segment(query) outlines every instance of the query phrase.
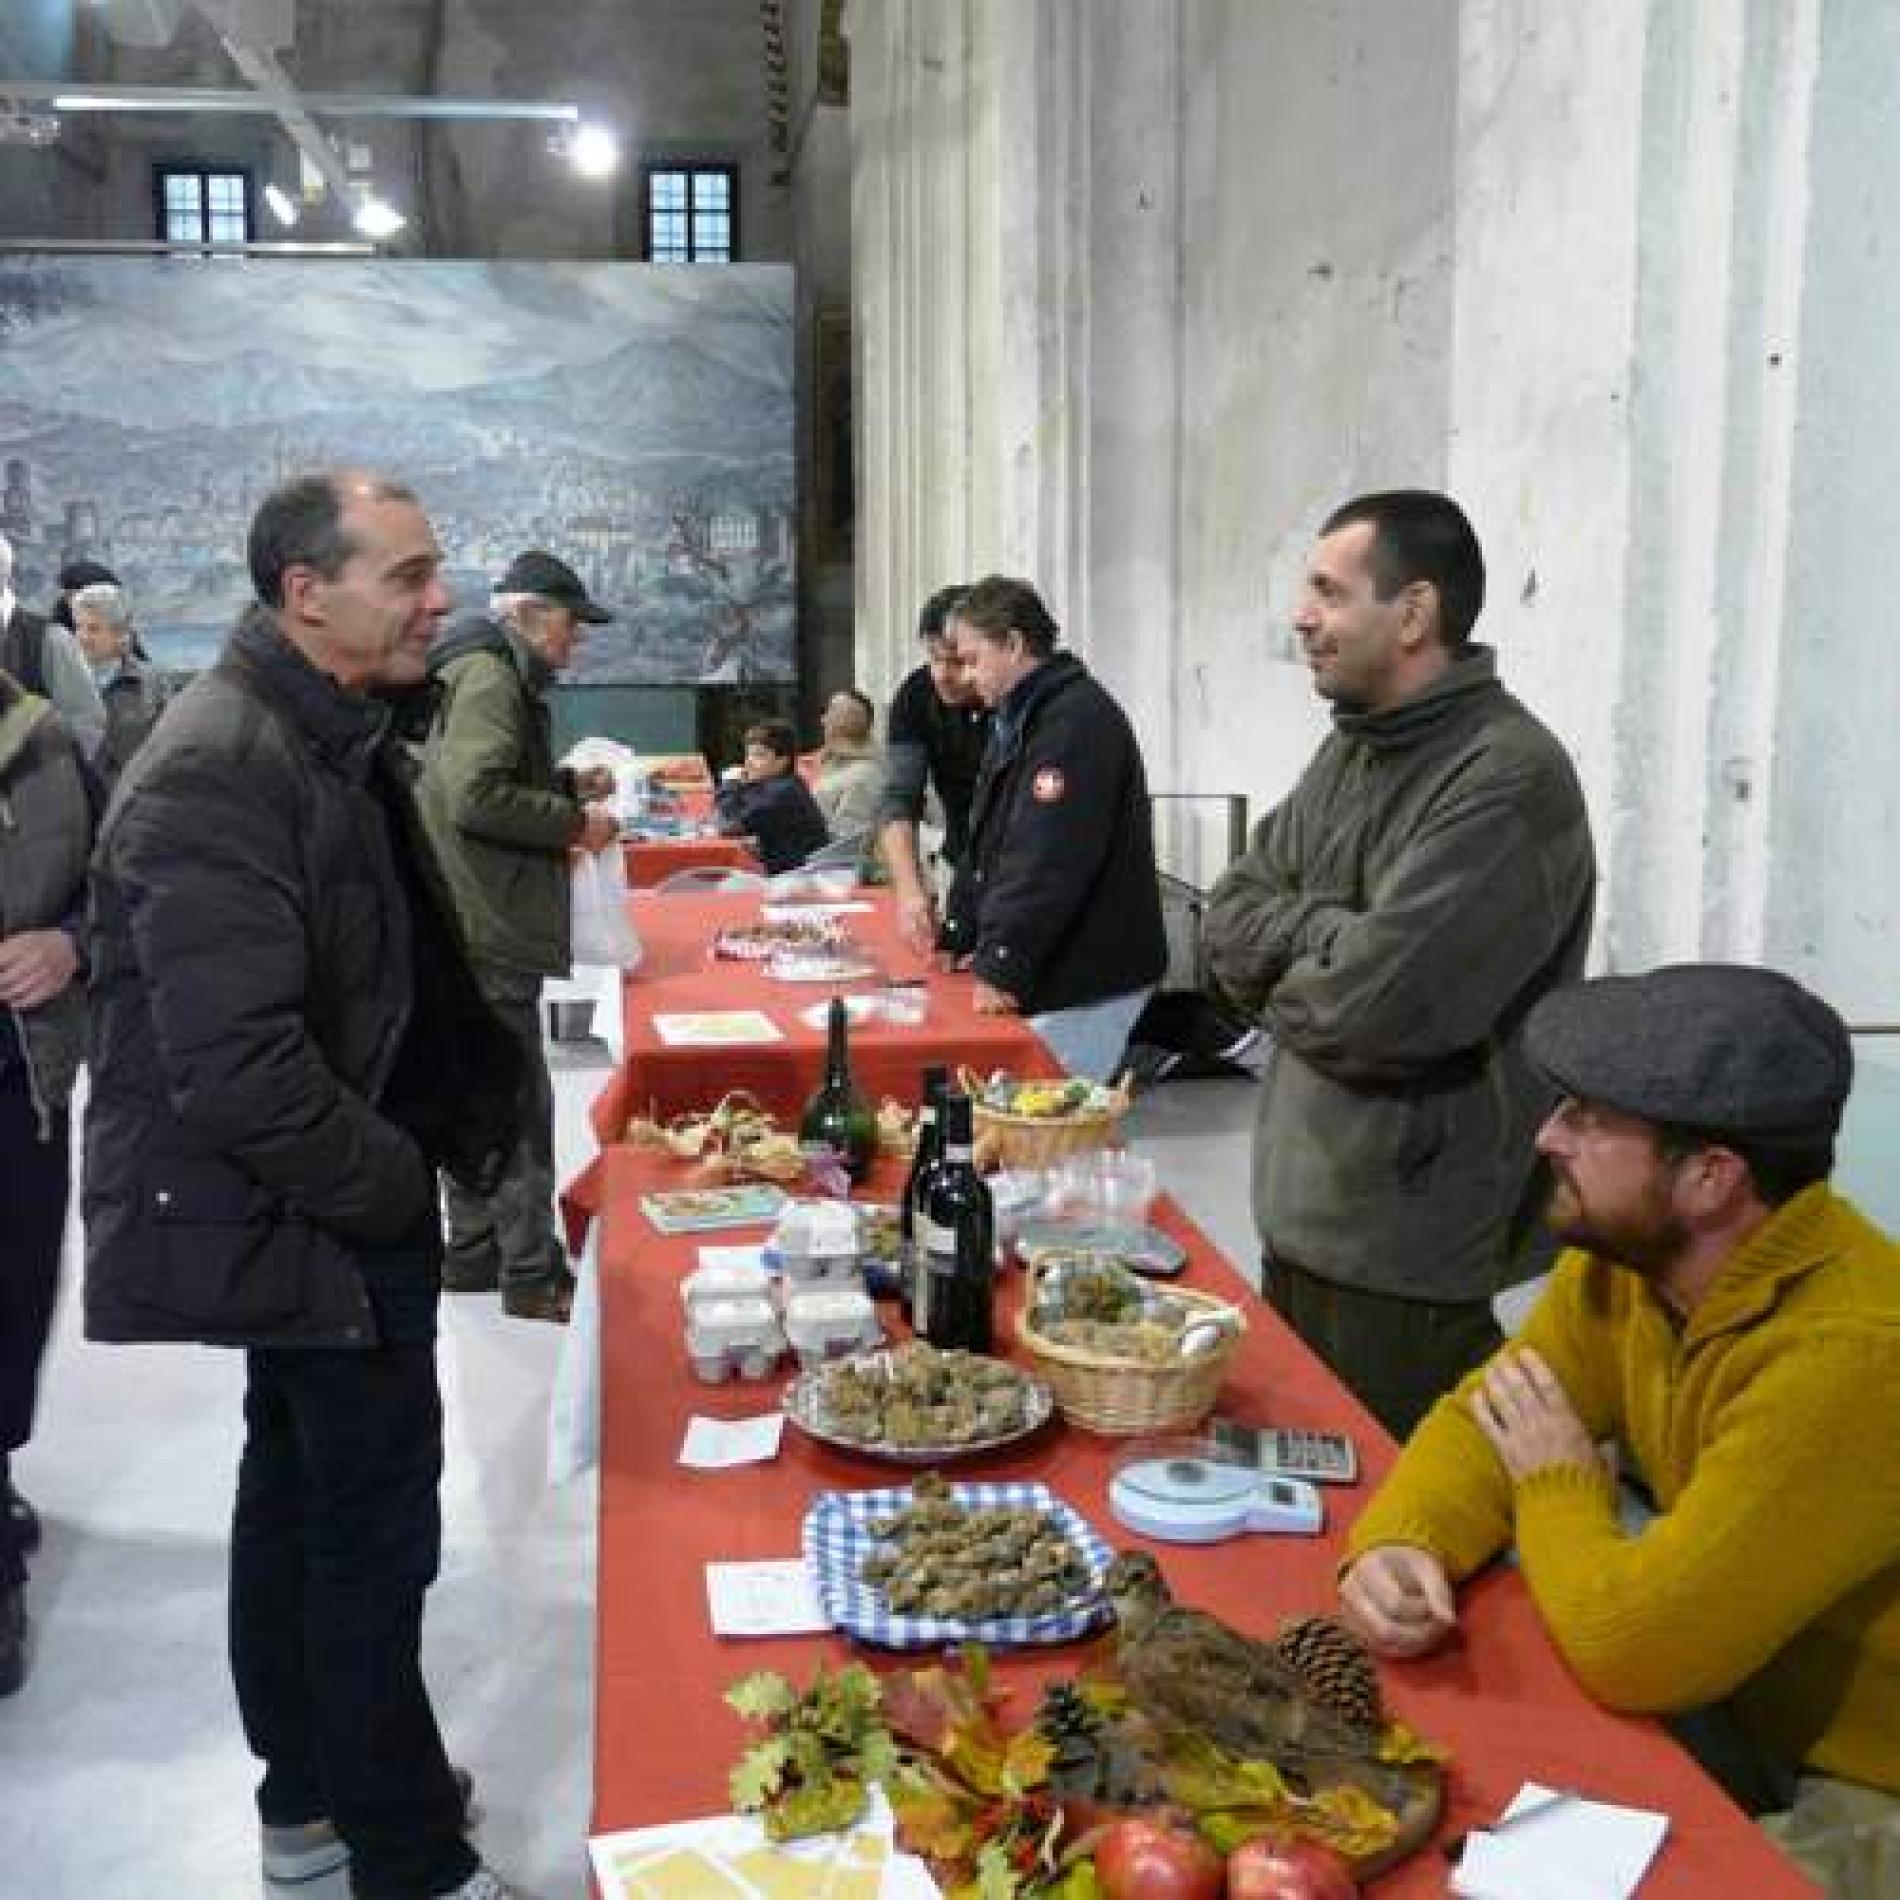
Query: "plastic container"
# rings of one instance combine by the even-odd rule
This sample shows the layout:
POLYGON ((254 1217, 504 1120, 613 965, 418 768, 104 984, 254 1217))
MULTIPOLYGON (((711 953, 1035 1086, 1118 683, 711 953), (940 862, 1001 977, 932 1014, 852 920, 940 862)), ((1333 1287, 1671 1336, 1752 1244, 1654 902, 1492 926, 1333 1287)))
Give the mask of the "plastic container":
POLYGON ((1145 1221, 1158 1189, 1158 1170, 1153 1158, 1119 1149, 1101 1149, 1068 1156, 1053 1171, 1047 1201, 1047 1211, 1058 1215, 1087 1215, 1115 1222, 1139 1225, 1145 1221))
POLYGON ((862 1291, 819 1290, 793 1292, 786 1302, 783 1329, 802 1366, 808 1369, 827 1360, 874 1347, 882 1342, 883 1334, 871 1299, 862 1291))
POLYGON ((782 1271, 787 1289, 824 1288, 862 1292, 861 1233, 857 1212, 849 1203, 838 1201, 794 1201, 781 1215, 770 1245, 770 1255, 782 1271))
POLYGON ((777 1368, 785 1348, 785 1337, 770 1302, 762 1297, 705 1301, 689 1308, 686 1330, 687 1349, 695 1375, 705 1383, 721 1383, 732 1377, 755 1379, 767 1377, 777 1368))
POLYGON ((681 1281, 681 1293, 689 1312, 710 1302, 737 1299, 757 1299, 769 1301, 771 1278, 765 1267, 758 1263, 702 1265, 681 1281))

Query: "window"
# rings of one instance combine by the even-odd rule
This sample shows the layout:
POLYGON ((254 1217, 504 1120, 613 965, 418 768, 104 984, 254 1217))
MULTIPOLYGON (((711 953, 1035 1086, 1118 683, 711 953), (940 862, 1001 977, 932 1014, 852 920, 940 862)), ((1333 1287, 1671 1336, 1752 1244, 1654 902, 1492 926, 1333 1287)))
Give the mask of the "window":
POLYGON ((166 241, 184 243, 244 243, 252 237, 251 179, 247 171, 167 164, 156 168, 158 235, 166 241))
POLYGON ((737 167, 730 165, 653 164, 645 167, 643 221, 646 260, 655 263, 733 262, 737 251, 737 167))

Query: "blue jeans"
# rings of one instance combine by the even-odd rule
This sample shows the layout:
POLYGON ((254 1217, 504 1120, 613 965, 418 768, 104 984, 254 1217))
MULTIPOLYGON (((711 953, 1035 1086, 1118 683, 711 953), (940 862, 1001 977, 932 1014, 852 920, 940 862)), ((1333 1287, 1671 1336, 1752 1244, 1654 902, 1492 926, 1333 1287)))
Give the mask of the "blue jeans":
POLYGON ((1152 985, 1095 1003, 1045 1012, 1028 1018, 1029 1025, 1044 1041, 1069 1074, 1104 1083, 1113 1081, 1122 1063, 1130 1034, 1154 990, 1152 985))
POLYGON ((370 1284, 387 1343, 364 1351, 254 1349, 247 1355, 246 1438, 240 1465, 231 1555, 230 1651, 245 1733, 265 1769, 256 1798, 265 1825, 290 1826, 328 1816, 351 1851, 354 1892, 364 1900, 414 1900, 452 1890, 479 1864, 463 1835, 463 1807, 433 1714, 419 1659, 423 1598, 439 1566, 442 1417, 434 1356, 433 1306, 439 1290, 435 1260, 419 1258, 406 1288, 386 1263, 370 1284))

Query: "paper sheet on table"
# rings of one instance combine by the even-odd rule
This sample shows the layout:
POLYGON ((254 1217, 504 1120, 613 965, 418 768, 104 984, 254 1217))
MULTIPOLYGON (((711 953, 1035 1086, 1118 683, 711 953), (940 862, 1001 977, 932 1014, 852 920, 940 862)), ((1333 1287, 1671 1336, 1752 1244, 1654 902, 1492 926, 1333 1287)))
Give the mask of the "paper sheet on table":
POLYGON ((652 1019, 655 1031, 662 1042, 671 1047, 708 1047, 741 1046, 782 1041, 784 1035, 768 1015, 756 1010, 656 1013, 652 1019))
POLYGON ((762 1823, 754 1817, 728 1815, 597 1836, 589 1841, 589 1853, 604 1900, 707 1900, 710 1895, 731 1896, 733 1900, 938 1900, 941 1891, 922 1861, 896 1851, 894 1818, 882 1791, 873 1787, 865 1817, 852 1829, 796 1843, 772 1844, 766 1840, 762 1823))
MULTIPOLYGON (((1665 1815, 1571 1796, 1497 1833, 1475 1831, 1468 1835, 1450 1891, 1469 1900, 1617 1900, 1634 1893, 1660 1847, 1669 1823, 1665 1815)), ((1549 1797, 1552 1790, 1527 1782, 1499 1818, 1506 1821, 1515 1813, 1549 1797)))
POLYGON ((765 1415, 735 1420, 722 1420, 696 1415, 689 1420, 678 1462, 689 1468, 708 1470, 725 1469, 770 1461, 778 1455, 786 1416, 782 1411, 765 1415))
POLYGON ((775 923, 817 922, 845 915, 870 913, 875 908, 869 901, 852 901, 799 903, 793 902, 761 904, 761 915, 765 921, 775 923))
POLYGON ((711 1625, 715 1635, 745 1637, 819 1633, 831 1630, 832 1622, 821 1607, 807 1566, 801 1557, 781 1560, 707 1563, 706 1580, 711 1625))

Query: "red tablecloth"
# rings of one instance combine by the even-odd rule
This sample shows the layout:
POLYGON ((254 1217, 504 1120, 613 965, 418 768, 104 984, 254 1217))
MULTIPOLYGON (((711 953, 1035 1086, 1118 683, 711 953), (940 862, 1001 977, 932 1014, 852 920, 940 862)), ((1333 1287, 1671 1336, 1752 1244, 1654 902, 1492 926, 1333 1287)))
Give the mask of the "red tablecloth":
POLYGON ((636 891, 652 890, 674 874, 688 869, 713 868, 761 873, 762 865, 748 844, 741 838, 708 835, 691 837, 627 840, 624 846, 628 884, 636 891))
MULTIPOLYGON (((760 965, 713 959, 709 946, 719 928, 757 921, 761 901, 756 893, 644 894, 634 898, 634 917, 645 949, 642 964, 624 982, 625 1059, 591 1112, 601 1142, 618 1140, 631 1116, 653 1110, 663 1117, 709 1106, 730 1089, 748 1089, 779 1117, 795 1117, 819 1083, 826 1034, 799 1019, 832 993, 826 985, 786 983, 769 977, 760 965), (761 1009, 781 1029, 783 1040, 769 1044, 717 1049, 668 1047, 652 1025, 656 1013, 761 1009)), ((1060 1074, 1059 1066, 1022 1019, 976 1013, 970 976, 936 972, 902 942, 889 892, 867 890, 858 898, 872 907, 845 920, 890 976, 926 980, 927 1014, 916 1026, 873 1023, 852 1029, 853 1076, 873 1102, 889 1095, 912 1105, 920 1098, 922 1069, 935 1064, 1036 1075, 1060 1074)))
MULTIPOLYGON (((716 1473, 685 1472, 675 1462, 689 1415, 754 1415, 776 1401, 778 1383, 705 1386, 693 1380, 683 1352, 678 1279, 694 1263, 697 1240, 659 1238, 636 1206, 640 1191, 678 1181, 677 1166, 621 1147, 606 1156, 607 1219, 601 1253, 603 1429, 600 1488, 594 1828, 601 1831, 725 1811, 727 1773, 744 1743, 743 1727, 721 1698, 727 1685, 754 1668, 803 1679, 852 1652, 838 1637, 728 1641, 709 1634, 703 1570, 707 1561, 795 1556, 802 1519, 816 1491, 900 1483, 899 1469, 819 1448, 789 1427, 777 1462, 716 1473)), ((1516 1573, 1500 1568, 1464 1592, 1465 1638, 1442 1658, 1384 1669, 1389 1702, 1405 1720, 1455 1751, 1444 1831, 1448 1836, 1491 1818, 1527 1778, 1670 1814, 1671 1831, 1642 1894, 1766 1900, 1813 1890, 1657 1725, 1610 1714, 1590 1703, 1565 1672, 1516 1573)), ((1252 1632, 1269 1633, 1286 1614, 1331 1606, 1339 1533, 1393 1457, 1389 1441, 1323 1367, 1250 1295, 1197 1229, 1165 1204, 1159 1219, 1190 1247, 1189 1282, 1246 1299, 1251 1328, 1224 1393, 1223 1410, 1254 1421, 1348 1430, 1357 1440, 1366 1477, 1353 1490, 1329 1490, 1329 1533, 1318 1540, 1258 1537, 1204 1549, 1153 1545, 1178 1596, 1252 1632)), ((1116 1444, 1059 1424, 1018 1450, 956 1469, 974 1477, 1028 1476, 1048 1484, 1120 1546, 1141 1543, 1114 1523, 1105 1496, 1116 1444)), ((997 1668, 1027 1710, 1042 1677, 1074 1671, 1081 1652, 1075 1648, 1000 1656, 997 1668)), ((1447 1869, 1429 1850, 1377 1883, 1379 1895, 1442 1895, 1447 1869)), ((870 1190, 895 1193, 894 1172, 870 1190)))

